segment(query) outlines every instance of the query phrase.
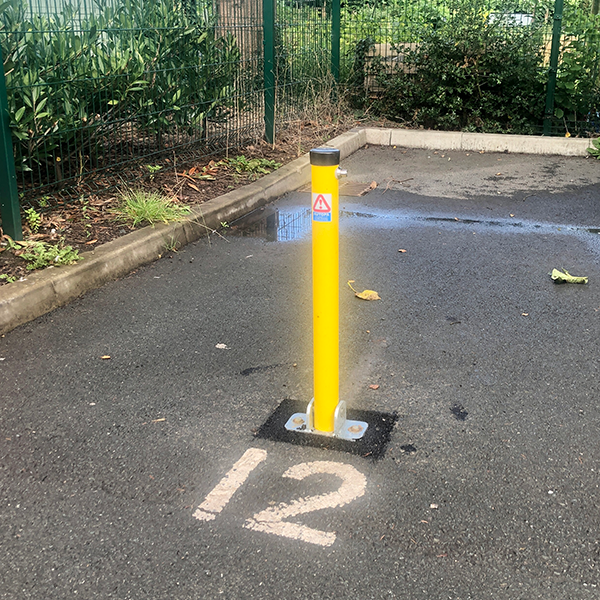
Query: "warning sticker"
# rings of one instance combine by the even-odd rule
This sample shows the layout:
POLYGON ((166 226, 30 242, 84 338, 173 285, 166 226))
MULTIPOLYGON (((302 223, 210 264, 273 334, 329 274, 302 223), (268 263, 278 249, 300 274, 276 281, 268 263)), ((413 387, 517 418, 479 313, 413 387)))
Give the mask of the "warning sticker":
POLYGON ((313 221, 324 222, 331 222, 331 216, 332 194, 326 194, 312 193, 312 213, 313 221))

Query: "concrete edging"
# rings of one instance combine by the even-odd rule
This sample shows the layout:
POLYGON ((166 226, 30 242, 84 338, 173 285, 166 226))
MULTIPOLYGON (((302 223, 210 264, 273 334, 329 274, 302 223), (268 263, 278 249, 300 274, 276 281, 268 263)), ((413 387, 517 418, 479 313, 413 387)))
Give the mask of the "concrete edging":
POLYGON ((494 152, 504 152, 541 155, 582 156, 587 156, 587 148, 591 147, 591 139, 574 138, 495 134, 488 134, 423 130, 395 129, 381 129, 369 128, 364 130, 367 144, 380 145, 393 145, 411 148, 419 148, 437 150, 477 151, 494 152))
MULTIPOLYGON (((79 296, 108 282, 122 277, 139 267, 160 258, 170 245, 176 243, 182 246, 197 240, 219 226, 223 222, 229 222, 306 184, 310 179, 309 155, 306 154, 253 183, 206 202, 196 209, 190 219, 177 223, 140 229, 104 245, 84 255, 84 260, 74 265, 46 269, 32 274, 24 282, 17 282, 0 287, 0 335, 59 307, 66 304, 79 296)), ((585 139, 433 131, 384 128, 355 128, 329 141, 325 146, 339 148, 342 160, 366 145, 399 146, 413 148, 499 152, 570 156, 585 156, 591 143, 585 139)))

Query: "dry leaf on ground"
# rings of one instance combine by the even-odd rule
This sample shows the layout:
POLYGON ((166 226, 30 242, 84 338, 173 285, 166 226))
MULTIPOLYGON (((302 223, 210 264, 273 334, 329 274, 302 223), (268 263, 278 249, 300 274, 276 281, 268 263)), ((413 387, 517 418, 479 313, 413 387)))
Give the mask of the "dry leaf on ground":
POLYGON ((381 299, 377 292, 373 290, 365 290, 359 293, 353 288, 351 284, 354 283, 354 280, 349 280, 347 283, 350 288, 355 294, 355 296, 361 299, 366 300, 381 300, 381 299))
POLYGON ((363 292, 359 293, 355 292, 356 297, 360 298, 360 299, 372 301, 373 300, 379 300, 381 299, 377 292, 372 290, 364 290, 363 292))

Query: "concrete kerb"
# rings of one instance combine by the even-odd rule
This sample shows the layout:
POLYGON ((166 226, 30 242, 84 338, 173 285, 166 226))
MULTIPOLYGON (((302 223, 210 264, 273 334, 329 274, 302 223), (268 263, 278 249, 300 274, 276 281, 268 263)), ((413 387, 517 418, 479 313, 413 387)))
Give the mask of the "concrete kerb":
POLYGON ((587 148, 591 147, 591 139, 556 137, 473 133, 396 129, 372 129, 366 129, 366 143, 376 145, 388 145, 436 150, 480 151, 489 152, 503 152, 544 155, 587 156, 587 148))
MULTIPOLYGON (((207 202, 194 210, 191 218, 174 224, 143 228, 104 245, 84 255, 84 260, 74 265, 47 269, 30 275, 26 280, 0 287, 0 334, 5 333, 58 307, 66 304, 86 292, 126 275, 140 266, 158 259, 173 245, 183 246, 209 234, 224 222, 230 222, 286 193, 305 185, 310 179, 309 155, 306 154, 255 182, 207 202)), ((355 128, 329 141, 326 146, 339 148, 342 160, 367 144, 443 150, 477 151, 572 156, 585 156, 592 142, 584 139, 540 137, 398 129, 370 128, 355 128)))

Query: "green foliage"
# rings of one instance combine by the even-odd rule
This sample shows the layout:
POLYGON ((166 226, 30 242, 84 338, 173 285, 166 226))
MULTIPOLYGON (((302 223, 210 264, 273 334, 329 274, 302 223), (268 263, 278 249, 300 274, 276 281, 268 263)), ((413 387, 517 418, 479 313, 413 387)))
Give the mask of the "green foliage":
MULTIPOLYGON (((292 103, 296 112, 305 109, 322 89, 328 86, 328 79, 330 72, 331 59, 329 49, 329 41, 331 37, 331 22, 330 15, 319 8, 296 0, 277 5, 277 20, 275 34, 275 80, 277 88, 277 105, 282 108, 288 103, 292 103)), ((259 90, 263 85, 262 79, 256 83, 259 90)), ((332 4, 326 0, 325 9, 332 4)))
POLYGON ((401 68, 390 74, 381 70, 379 82, 385 90, 375 105, 379 112, 389 118, 429 128, 495 132, 534 133, 539 125, 544 107, 545 81, 540 69, 541 31, 534 25, 529 26, 507 27, 490 18, 489 12, 465 2, 451 19, 435 28, 427 28, 422 32, 421 43, 411 50, 406 50, 401 68))
POLYGON ((573 6, 569 11, 565 11, 562 41, 562 54, 560 58, 555 91, 555 115, 560 119, 564 118, 575 121, 587 119, 591 108, 594 114, 600 105, 599 65, 600 57, 600 16, 590 14, 588 10, 573 6))
POLYGON ((53 245, 42 242, 36 242, 36 243, 28 245, 24 251, 19 256, 28 263, 26 268, 32 270, 44 268, 52 265, 57 266, 72 264, 83 258, 79 256, 79 252, 70 246, 65 246, 58 244, 53 245))
POLYGON ((156 192, 150 192, 138 189, 126 191, 122 196, 120 207, 115 210, 116 215, 123 220, 128 222, 134 227, 144 224, 153 225, 157 223, 167 223, 184 219, 190 214, 190 208, 178 205, 170 199, 156 192))
POLYGON ((592 140, 592 147, 587 149, 587 152, 592 156, 600 160, 600 140, 597 138, 592 140))
POLYGON ((153 181, 155 174, 159 172, 163 167, 160 165, 146 165, 146 169, 147 169, 150 175, 150 181, 153 181))
POLYGON ((8 283, 12 283, 16 281, 18 279, 17 278, 13 276, 9 276, 8 274, 0 274, 0 280, 4 280, 8 283))
POLYGON ((247 159, 243 154, 234 158, 228 159, 228 164, 234 168, 237 174, 246 174, 253 180, 258 179, 263 174, 267 174, 281 166, 281 163, 277 163, 275 160, 271 160, 260 158, 247 159))
POLYGON ((38 213, 37 213, 33 207, 24 210, 26 221, 30 229, 33 233, 37 233, 41 224, 42 220, 42 216, 38 213))
POLYGON ((153 136, 160 149, 165 133, 203 133, 208 119, 224 119, 234 104, 233 87, 238 68, 239 51, 231 34, 219 36, 210 17, 202 13, 184 10, 180 0, 154 0, 148 3, 129 0, 96 8, 84 19, 75 7, 67 3, 52 16, 33 14, 27 9, 26 0, 9 0, 0 6, 0 29, 12 132, 17 146, 17 169, 30 172, 35 166, 44 169, 50 179, 61 180, 68 173, 81 173, 85 163, 96 164, 98 156, 108 151, 107 140, 115 134, 153 136))
POLYGON ((367 59, 368 52, 374 47, 374 38, 368 37, 358 41, 355 46, 352 67, 349 75, 347 81, 348 99, 351 105, 356 108, 363 108, 369 99, 367 87, 365 85, 365 76, 369 75, 371 67, 367 59))

